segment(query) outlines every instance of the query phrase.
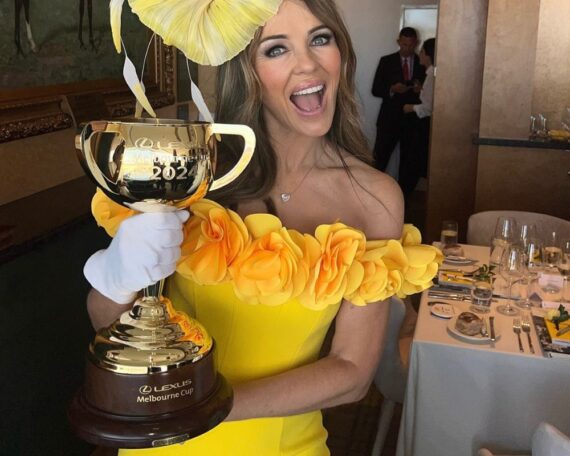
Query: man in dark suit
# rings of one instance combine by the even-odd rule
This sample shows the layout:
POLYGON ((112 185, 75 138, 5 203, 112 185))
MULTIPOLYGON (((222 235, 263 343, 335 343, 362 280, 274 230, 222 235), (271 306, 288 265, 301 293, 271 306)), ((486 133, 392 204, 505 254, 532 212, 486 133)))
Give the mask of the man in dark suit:
POLYGON ((377 135, 374 150, 375 165, 377 169, 385 171, 395 146, 400 140, 400 150, 407 154, 412 152, 407 150, 411 147, 411 131, 414 120, 411 115, 403 113, 403 105, 408 104, 420 104, 419 94, 425 77, 425 68, 420 65, 419 58, 415 52, 418 42, 416 30, 410 27, 405 27, 400 32, 397 42, 400 48, 398 52, 384 56, 380 60, 373 83, 372 94, 383 99, 377 121, 377 135))

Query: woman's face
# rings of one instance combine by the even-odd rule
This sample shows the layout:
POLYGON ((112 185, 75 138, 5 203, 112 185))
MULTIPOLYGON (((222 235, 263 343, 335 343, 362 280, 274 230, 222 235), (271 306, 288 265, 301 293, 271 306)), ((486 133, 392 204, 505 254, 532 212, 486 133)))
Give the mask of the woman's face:
POLYGON ((305 136, 318 137, 325 135, 330 129, 334 115, 341 65, 340 53, 331 30, 312 14, 304 2, 300 0, 284 0, 277 14, 264 26, 255 58, 254 67, 261 84, 264 115, 269 131, 272 135, 294 133, 305 136))

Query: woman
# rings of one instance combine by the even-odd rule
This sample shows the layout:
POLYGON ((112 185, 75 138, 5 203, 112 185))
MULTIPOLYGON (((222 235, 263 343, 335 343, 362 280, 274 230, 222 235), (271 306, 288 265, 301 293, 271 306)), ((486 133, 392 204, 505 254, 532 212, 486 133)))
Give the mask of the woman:
POLYGON ((426 77, 420 93, 420 104, 407 104, 403 106, 404 112, 409 114, 414 112, 417 117, 413 130, 412 145, 413 156, 404 158, 400 163, 400 167, 405 167, 409 170, 406 174, 406 179, 400 182, 402 190, 406 196, 414 190, 421 176, 427 177, 427 166, 429 150, 430 128, 431 117, 433 106, 434 78, 435 46, 436 42, 434 38, 430 38, 424 42, 419 56, 420 62, 426 69, 426 77))
MULTIPOLYGON (((205 201, 192 206, 193 215, 185 227, 185 238, 193 240, 179 248, 186 216, 175 214, 141 214, 124 221, 108 250, 96 253, 84 268, 94 289, 88 298, 88 308, 95 327, 111 324, 142 287, 173 272, 178 261, 178 273, 169 280, 168 293, 175 306, 195 315, 217 341, 219 368, 234 388, 234 407, 224 423, 205 434, 180 445, 143 451, 139 454, 187 455, 329 455, 319 409, 361 399, 369 388, 382 349, 388 306, 380 302, 365 306, 363 278, 349 294, 351 272, 373 266, 349 268, 342 258, 364 253, 365 237, 369 239, 400 239, 402 235, 403 201, 398 187, 392 179, 368 165, 360 158, 369 155, 360 127, 354 93, 355 57, 346 28, 331 0, 284 0, 277 14, 259 29, 249 47, 219 69, 217 120, 251 125, 257 136, 257 148, 247 172, 231 189, 208 195, 238 211, 252 237, 237 259, 227 265, 229 281, 208 280, 193 264, 202 258, 196 246, 207 239, 203 226, 213 226, 212 211, 217 210, 216 228, 234 226, 231 236, 241 239, 245 226, 214 203, 205 201), (318 360, 319 349, 334 318, 335 332, 329 354, 318 360), (278 278, 293 263, 289 276, 277 285, 270 270, 279 262, 278 278), (148 252, 136 255, 142 265, 127 264, 121 253, 148 252), (261 253, 268 260, 251 275, 247 274, 261 253), (323 247, 305 270, 315 245, 330 243, 323 247), (114 270, 134 269, 125 275, 114 270), (148 284, 137 279, 146 275, 148 284), (339 219, 348 226, 332 223, 339 219), (269 228, 273 237, 264 237, 269 228), (316 233, 314 237, 298 233, 316 233), (275 286, 275 293, 265 291, 275 286), (339 236, 344 240, 334 245, 339 236)), ((373 296, 388 296, 388 283, 403 291, 406 276, 384 276, 383 291, 373 296)), ((380 243, 375 250, 392 251, 401 245, 380 243)), ((431 268, 425 287, 434 274, 431 268)), ((394 265, 403 257, 395 255, 394 265)), ((97 220, 105 226, 102 215, 97 220)), ((111 203, 101 202, 108 209, 111 203)))

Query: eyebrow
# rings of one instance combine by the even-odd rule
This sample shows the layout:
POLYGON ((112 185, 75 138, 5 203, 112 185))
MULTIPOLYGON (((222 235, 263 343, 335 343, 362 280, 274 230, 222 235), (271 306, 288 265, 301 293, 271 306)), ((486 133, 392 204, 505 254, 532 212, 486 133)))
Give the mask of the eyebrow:
MULTIPOLYGON (((260 44, 264 42, 269 40, 280 39, 287 39, 287 35, 283 34, 279 34, 277 35, 272 35, 264 38, 260 40, 260 44)), ((310 35, 317 31, 321 29, 329 29, 329 27, 323 24, 321 24, 309 30, 308 35, 310 35)))

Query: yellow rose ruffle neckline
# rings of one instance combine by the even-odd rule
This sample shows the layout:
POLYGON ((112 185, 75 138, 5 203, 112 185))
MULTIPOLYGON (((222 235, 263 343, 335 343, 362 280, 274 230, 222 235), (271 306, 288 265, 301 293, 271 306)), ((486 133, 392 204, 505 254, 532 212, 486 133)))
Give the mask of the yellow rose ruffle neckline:
MULTIPOLYGON (((209 200, 203 199, 188 206, 193 215, 185 225, 181 256, 176 272, 200 285, 208 285, 230 282, 237 297, 250 304, 279 305, 296 298, 304 306, 317 310, 336 304, 343 298, 358 306, 386 299, 394 295, 402 297, 420 292, 430 287, 443 259, 441 251, 433 246, 422 244, 420 231, 412 225, 404 225, 402 238, 398 240, 367 240, 363 232, 339 222, 320 225, 312 236, 284 227, 278 217, 270 214, 252 214, 243 219, 235 212, 209 200)), ((92 200, 92 210, 98 224, 104 228, 110 236, 114 235, 121 221, 136 213, 110 200, 99 189, 92 200)))

